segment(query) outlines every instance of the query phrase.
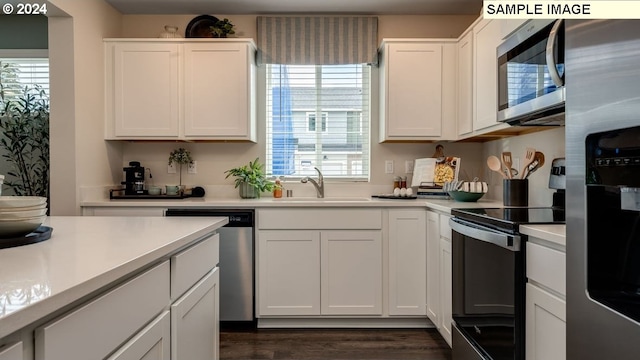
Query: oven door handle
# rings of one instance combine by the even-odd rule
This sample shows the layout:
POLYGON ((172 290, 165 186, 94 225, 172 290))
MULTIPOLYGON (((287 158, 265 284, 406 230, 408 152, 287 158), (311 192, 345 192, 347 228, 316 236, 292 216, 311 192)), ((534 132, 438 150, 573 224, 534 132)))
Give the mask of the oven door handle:
POLYGON ((489 228, 455 218, 450 218, 449 223, 452 230, 468 237, 478 240, 493 244, 514 252, 520 251, 521 241, 521 237, 518 235, 513 235, 497 232, 489 228))
POLYGON ((564 81, 558 71, 556 65, 556 60, 554 56, 554 50, 560 26, 564 20, 560 19, 555 22, 552 28, 549 35, 546 47, 546 57, 547 67, 552 80, 554 84, 558 87, 564 86, 564 81))

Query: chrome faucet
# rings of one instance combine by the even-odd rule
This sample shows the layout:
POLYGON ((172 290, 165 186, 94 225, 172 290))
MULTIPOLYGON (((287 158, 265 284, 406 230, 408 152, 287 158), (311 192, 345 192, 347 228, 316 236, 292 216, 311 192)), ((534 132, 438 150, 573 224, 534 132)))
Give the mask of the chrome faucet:
POLYGON ((313 168, 318 172, 318 180, 317 182, 313 179, 309 177, 308 176, 301 179, 301 183, 304 183, 311 182, 314 187, 316 188, 317 192, 317 198, 324 198, 324 183, 323 176, 320 170, 316 167, 313 168))

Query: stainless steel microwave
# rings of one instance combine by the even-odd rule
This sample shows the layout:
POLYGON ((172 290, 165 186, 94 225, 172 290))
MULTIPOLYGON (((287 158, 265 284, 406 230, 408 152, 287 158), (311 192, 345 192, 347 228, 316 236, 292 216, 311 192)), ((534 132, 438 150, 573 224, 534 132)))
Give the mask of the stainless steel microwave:
POLYGON ((565 66, 564 61, 564 26, 562 20, 530 20, 522 26, 505 40, 497 49, 498 63, 498 121, 506 122, 512 125, 564 125, 565 92, 564 79, 565 66))

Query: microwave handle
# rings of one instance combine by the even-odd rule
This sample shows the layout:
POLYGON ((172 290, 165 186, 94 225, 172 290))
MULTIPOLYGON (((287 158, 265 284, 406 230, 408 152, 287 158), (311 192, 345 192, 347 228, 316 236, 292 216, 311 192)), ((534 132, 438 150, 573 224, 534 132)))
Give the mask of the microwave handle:
POLYGON ((550 32, 546 48, 546 59, 547 65, 551 78, 555 85, 559 87, 564 85, 564 82, 559 73, 556 66, 556 60, 554 57, 554 49, 556 41, 558 36, 558 32, 563 20, 559 18, 555 23, 550 32))

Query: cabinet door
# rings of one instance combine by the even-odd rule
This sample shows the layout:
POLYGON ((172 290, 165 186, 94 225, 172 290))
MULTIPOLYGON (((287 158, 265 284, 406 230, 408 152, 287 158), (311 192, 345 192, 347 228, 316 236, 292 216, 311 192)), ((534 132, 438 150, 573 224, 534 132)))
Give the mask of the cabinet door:
POLYGON ((322 231, 321 239, 321 315, 382 315, 382 239, 381 232, 376 230, 368 231, 322 231))
POLYGON ((440 300, 442 321, 442 325, 439 332, 451 347, 452 341, 451 325, 452 323, 452 264, 451 243, 449 239, 441 237, 440 240, 440 277, 441 281, 440 286, 440 300))
POLYGON ((0 360, 23 360, 23 345, 21 341, 17 343, 4 347, 0 347, 0 360))
POLYGON ((553 295, 546 291, 531 284, 526 284, 526 360, 542 360, 553 359, 561 360, 566 359, 566 302, 560 298, 553 295))
POLYGON ((428 210, 427 215, 427 246, 426 253, 427 269, 426 273, 427 277, 427 316, 439 330, 441 326, 440 287, 440 243, 439 220, 439 214, 428 210))
POLYGON ((179 134, 179 106, 180 102, 179 81, 179 45, 168 43, 115 43, 113 47, 113 70, 111 82, 114 88, 107 88, 107 97, 113 98, 112 116, 114 123, 114 137, 128 137, 143 138, 150 137, 177 138, 179 134))
POLYGON ((381 101, 383 106, 381 128, 381 141, 390 140, 407 140, 438 137, 442 134, 442 44, 432 43, 412 43, 390 43, 386 45, 385 64, 381 67, 384 77, 381 101))
POLYGON ((254 118, 254 91, 255 67, 253 50, 247 43, 196 43, 184 44, 185 61, 184 65, 185 137, 194 138, 236 140, 250 140, 255 141, 255 132, 253 128, 254 118))
POLYGON ((131 337, 164 310, 170 302, 169 291, 169 274, 170 268, 168 260, 141 274, 101 296, 35 330, 35 360, 102 359, 116 350, 131 337), (100 331, 88 331, 97 327, 99 326, 100 331))
POLYGON ((287 230, 269 230, 258 232, 258 310, 259 315, 320 315, 320 235, 319 231, 287 230))
POLYGON ((499 21, 493 20, 483 20, 476 25, 473 30, 474 36, 473 43, 475 57, 473 73, 475 78, 474 87, 474 110, 475 116, 473 124, 475 130, 483 129, 498 124, 497 119, 497 47, 501 41, 501 25, 499 21))
POLYGON ((457 123, 458 135, 463 135, 473 131, 473 102, 472 98, 473 94, 473 32, 469 31, 458 43, 458 86, 457 91, 458 95, 457 110, 457 123))
POLYGON ((219 268, 216 267, 171 306, 171 347, 172 359, 219 359, 219 324, 218 320, 219 304, 219 268))
POLYGON ((427 261, 426 257, 427 233, 426 212, 422 210, 389 210, 389 315, 426 315, 427 291, 427 261))
POLYGON ((148 325, 122 347, 113 355, 107 358, 109 360, 170 360, 170 318, 169 311, 165 311, 157 318, 148 325))

